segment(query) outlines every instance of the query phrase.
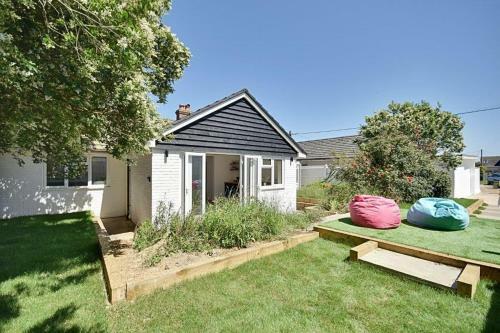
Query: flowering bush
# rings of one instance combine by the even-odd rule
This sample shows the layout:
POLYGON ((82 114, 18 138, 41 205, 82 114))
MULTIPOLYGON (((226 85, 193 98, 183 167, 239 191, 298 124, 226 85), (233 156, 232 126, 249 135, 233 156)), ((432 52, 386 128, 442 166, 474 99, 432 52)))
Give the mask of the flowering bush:
POLYGON ((410 103, 399 104, 395 103, 390 104, 387 110, 383 110, 370 117, 366 117, 366 124, 362 126, 359 137, 356 141, 359 147, 359 153, 352 162, 334 166, 341 171, 336 173, 338 178, 349 183, 356 189, 369 188, 381 195, 400 201, 412 202, 422 197, 431 196, 446 197, 450 195, 451 183, 449 171, 460 164, 460 155, 464 147, 461 131, 464 125, 456 115, 441 110, 440 106, 433 108, 426 101, 418 104, 410 103))

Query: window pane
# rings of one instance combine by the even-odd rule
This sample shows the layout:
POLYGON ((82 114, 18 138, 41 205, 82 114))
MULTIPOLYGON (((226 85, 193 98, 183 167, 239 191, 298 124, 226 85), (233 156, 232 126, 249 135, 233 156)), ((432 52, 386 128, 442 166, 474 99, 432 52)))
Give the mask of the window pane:
POLYGON ((203 194, 204 189, 203 188, 203 180, 202 176, 203 172, 203 158, 200 156, 189 156, 191 161, 192 189, 192 208, 191 212, 195 215, 198 215, 202 214, 203 194))
POLYGON ((274 184, 282 184, 282 160, 274 160, 274 184))
POLYGON ((263 159, 263 165, 271 165, 271 159, 263 159))
POLYGON ((88 186, 88 173, 87 166, 85 166, 85 168, 80 175, 77 176, 68 180, 68 186, 72 187, 73 186, 88 186))
POLYGON ((107 176, 106 172, 107 170, 107 161, 106 157, 92 157, 91 161, 92 165, 92 184, 96 185, 97 184, 106 184, 106 180, 107 176))
POLYGON ((262 186, 270 186, 271 184, 271 173, 272 169, 270 168, 264 168, 260 169, 262 170, 262 186))
POLYGON ((53 163, 49 162, 47 164, 47 170, 46 175, 47 173, 46 185, 49 186, 64 186, 64 167, 62 166, 55 166, 53 163))

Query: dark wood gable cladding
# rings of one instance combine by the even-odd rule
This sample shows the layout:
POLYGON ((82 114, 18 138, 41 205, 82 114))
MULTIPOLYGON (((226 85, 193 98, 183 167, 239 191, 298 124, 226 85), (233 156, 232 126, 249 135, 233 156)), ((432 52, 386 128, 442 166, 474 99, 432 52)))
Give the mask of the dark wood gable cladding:
POLYGON ((167 142, 160 142, 161 146, 189 147, 200 148, 207 151, 214 152, 230 152, 283 155, 292 156, 297 156, 296 152, 278 132, 244 99, 241 99, 236 102, 212 113, 174 132, 174 140, 167 142))

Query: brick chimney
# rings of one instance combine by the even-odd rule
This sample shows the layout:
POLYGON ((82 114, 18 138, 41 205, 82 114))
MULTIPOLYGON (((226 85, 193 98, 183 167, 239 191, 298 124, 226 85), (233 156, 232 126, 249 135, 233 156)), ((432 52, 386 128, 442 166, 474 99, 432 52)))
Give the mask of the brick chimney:
POLYGON ((176 120, 179 120, 190 115, 191 113, 190 104, 180 104, 177 111, 175 112, 176 116, 176 120))

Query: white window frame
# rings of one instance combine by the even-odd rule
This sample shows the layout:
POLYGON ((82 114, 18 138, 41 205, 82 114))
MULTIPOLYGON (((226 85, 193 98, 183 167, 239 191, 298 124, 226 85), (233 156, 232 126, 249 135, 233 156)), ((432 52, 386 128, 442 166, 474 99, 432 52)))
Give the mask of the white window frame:
POLYGON ((285 160, 280 158, 262 157, 261 159, 259 171, 260 175, 262 175, 262 169, 266 168, 267 169, 271 168, 271 185, 263 185, 262 183, 262 179, 261 176, 259 180, 260 180, 259 184, 262 190, 281 189, 285 188, 284 187, 284 176, 285 160), (274 163, 277 159, 281 161, 281 173, 282 177, 281 182, 280 184, 275 184, 274 181, 274 173, 275 168, 274 167, 274 163), (263 160, 266 160, 264 159, 270 159, 272 164, 268 165, 264 165, 263 160))
POLYGON ((87 185, 81 186, 69 186, 69 178, 65 177, 64 180, 64 185, 60 186, 53 186, 47 185, 47 166, 44 162, 43 172, 44 178, 43 180, 44 188, 49 190, 58 189, 101 189, 110 186, 109 175, 109 159, 107 155, 102 153, 93 153, 86 156, 87 172, 87 185), (91 163, 92 161, 92 157, 102 157, 106 158, 106 180, 105 184, 92 184, 92 167, 91 163))

